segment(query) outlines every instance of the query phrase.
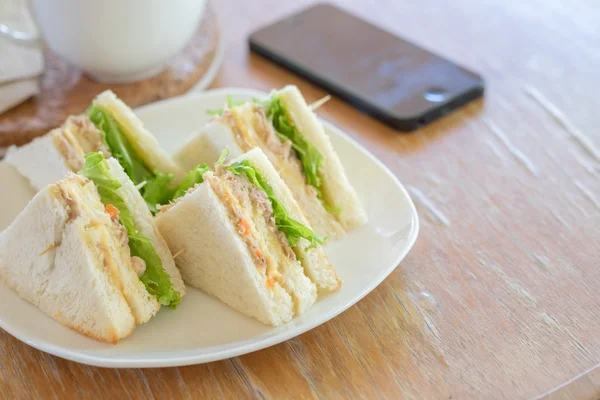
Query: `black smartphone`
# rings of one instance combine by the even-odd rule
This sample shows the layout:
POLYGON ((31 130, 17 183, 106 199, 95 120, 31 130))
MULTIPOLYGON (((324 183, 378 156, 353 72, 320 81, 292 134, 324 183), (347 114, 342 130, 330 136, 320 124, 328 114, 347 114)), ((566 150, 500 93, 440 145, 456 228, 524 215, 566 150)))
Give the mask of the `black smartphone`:
POLYGON ((481 96, 484 90, 483 79, 478 75, 427 51, 340 9, 328 4, 319 4, 259 30, 250 36, 249 43, 252 50, 321 86, 330 93, 336 95, 362 111, 399 130, 412 131, 481 96))

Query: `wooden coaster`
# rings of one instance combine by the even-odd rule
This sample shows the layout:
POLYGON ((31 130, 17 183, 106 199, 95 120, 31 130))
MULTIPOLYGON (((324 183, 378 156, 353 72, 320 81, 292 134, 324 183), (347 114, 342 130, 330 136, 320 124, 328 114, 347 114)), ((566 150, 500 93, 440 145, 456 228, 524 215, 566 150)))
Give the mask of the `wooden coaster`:
POLYGON ((93 81, 79 70, 51 52, 45 52, 45 71, 41 79, 41 91, 39 95, 0 115, 0 148, 12 145, 22 145, 58 126, 70 115, 79 114, 85 111, 95 96, 106 89, 111 89, 127 104, 132 108, 163 99, 183 94, 191 88, 206 74, 215 58, 220 37, 218 18, 211 2, 207 2, 207 8, 194 36, 184 50, 170 61, 166 69, 155 77, 129 84, 107 84, 93 81))

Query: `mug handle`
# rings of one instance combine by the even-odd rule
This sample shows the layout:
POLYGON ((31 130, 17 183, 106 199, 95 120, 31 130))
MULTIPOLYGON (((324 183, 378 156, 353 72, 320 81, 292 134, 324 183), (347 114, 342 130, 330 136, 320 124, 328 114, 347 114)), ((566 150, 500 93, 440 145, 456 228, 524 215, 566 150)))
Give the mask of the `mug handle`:
POLYGON ((18 45, 27 47, 36 48, 40 49, 44 47, 44 42, 39 34, 37 35, 32 34, 14 29, 5 24, 0 23, 0 37, 3 37, 18 45))

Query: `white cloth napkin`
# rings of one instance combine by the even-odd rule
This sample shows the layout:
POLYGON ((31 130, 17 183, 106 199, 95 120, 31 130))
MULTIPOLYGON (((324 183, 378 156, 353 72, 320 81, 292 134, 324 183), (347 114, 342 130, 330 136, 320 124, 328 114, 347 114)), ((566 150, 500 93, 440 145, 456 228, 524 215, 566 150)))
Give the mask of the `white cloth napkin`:
MULTIPOLYGON (((41 50, 16 44, 0 36, 0 113, 19 104, 39 92, 39 77, 43 71, 43 56, 41 50)), ((31 33, 36 33, 36 28, 26 8, 26 0, 1 0, 0 5, 0 22, 12 28, 31 33)))

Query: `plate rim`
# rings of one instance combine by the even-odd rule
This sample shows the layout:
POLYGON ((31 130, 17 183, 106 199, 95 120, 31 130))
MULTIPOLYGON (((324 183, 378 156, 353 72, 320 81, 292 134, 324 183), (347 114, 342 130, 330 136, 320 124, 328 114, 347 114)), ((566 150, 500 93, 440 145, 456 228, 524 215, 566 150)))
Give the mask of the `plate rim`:
MULTIPOLYGON (((314 319, 309 323, 279 333, 273 336, 269 336, 259 339, 246 339, 220 345, 197 348, 184 356, 169 356, 167 352, 164 356, 138 359, 130 357, 124 358, 114 358, 104 355, 94 355, 56 345, 44 340, 32 340, 19 334, 18 327, 14 329, 0 317, 0 327, 15 338, 36 349, 64 359, 92 366, 114 368, 149 368, 172 367, 201 364, 226 359, 254 352, 283 342, 307 332, 333 319, 357 303, 381 284, 399 265, 415 244, 420 230, 420 223, 417 211, 410 194, 394 173, 362 145, 341 129, 331 122, 319 117, 326 128, 341 136, 366 156, 390 177, 405 196, 411 212, 412 228, 408 236, 406 246, 372 283, 364 288, 341 307, 322 314, 314 319)), ((148 104, 135 109, 136 116, 150 111, 155 108, 159 108, 181 102, 192 102, 205 97, 226 94, 239 95, 264 96, 269 93, 262 91, 248 88, 232 87, 227 87, 198 92, 194 92, 148 104)))

